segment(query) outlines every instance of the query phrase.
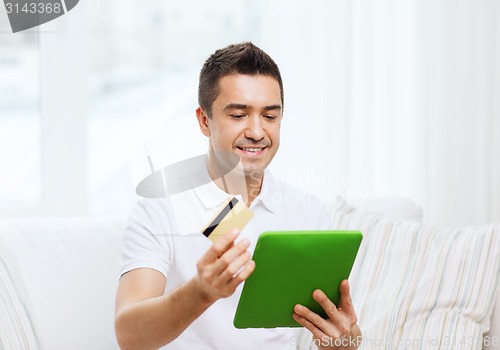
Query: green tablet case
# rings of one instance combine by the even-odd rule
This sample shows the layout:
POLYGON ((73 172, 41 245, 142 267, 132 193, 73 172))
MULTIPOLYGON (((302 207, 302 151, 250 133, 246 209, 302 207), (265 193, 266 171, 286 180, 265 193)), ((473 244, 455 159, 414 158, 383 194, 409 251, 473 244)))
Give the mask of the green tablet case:
POLYGON ((357 252, 362 239, 362 234, 358 231, 276 231, 262 233, 259 238, 252 258, 256 264, 255 270, 245 282, 235 315, 233 323, 236 328, 264 328, 287 327, 302 327, 292 317, 293 309, 296 304, 302 304, 323 317, 327 317, 320 305, 312 298, 312 294, 315 289, 320 289, 337 305, 339 298, 339 286, 341 281, 348 278, 356 257, 357 252))

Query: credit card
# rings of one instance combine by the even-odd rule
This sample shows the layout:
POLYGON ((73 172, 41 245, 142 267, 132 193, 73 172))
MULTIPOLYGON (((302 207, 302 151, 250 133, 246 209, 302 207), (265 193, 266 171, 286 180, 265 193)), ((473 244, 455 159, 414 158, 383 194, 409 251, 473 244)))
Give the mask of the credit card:
POLYGON ((208 225, 202 231, 203 234, 213 242, 219 237, 230 230, 235 229, 242 231, 244 228, 252 218, 253 214, 247 206, 235 197, 230 197, 220 211, 210 220, 208 225))

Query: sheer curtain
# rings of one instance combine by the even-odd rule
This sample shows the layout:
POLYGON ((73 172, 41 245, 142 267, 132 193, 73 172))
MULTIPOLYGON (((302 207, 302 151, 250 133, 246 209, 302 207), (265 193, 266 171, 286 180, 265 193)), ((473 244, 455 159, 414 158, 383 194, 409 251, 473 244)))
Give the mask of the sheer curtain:
MULTIPOLYGON (((282 146, 271 168, 277 175, 332 202, 339 193, 355 204, 369 197, 406 196, 423 205, 426 221, 451 225, 476 224, 500 220, 500 2, 493 0, 293 0, 231 0, 174 2, 150 0, 141 2, 88 0, 80 3, 71 13, 40 27, 40 33, 4 34, 0 40, 0 90, 8 94, 0 96, 0 131, 7 157, 0 152, 0 217, 15 215, 85 215, 127 213, 137 199, 134 190, 139 180, 149 172, 141 137, 147 141, 157 168, 163 165, 164 154, 180 157, 179 149, 190 151, 207 148, 195 121, 197 75, 204 60, 213 51, 230 43, 251 40, 267 51, 281 67, 285 86, 285 115, 282 127, 282 146), (33 116, 29 126, 24 123, 24 114, 33 116)), ((0 13, 0 28, 8 17, 0 13)))
POLYGON ((282 146, 274 168, 278 174, 328 200, 334 192, 343 195, 355 203, 374 196, 407 196, 422 204, 426 221, 449 225, 476 224, 500 220, 500 5, 497 1, 481 0, 440 1, 426 0, 337 1, 291 2, 274 0, 263 6, 262 23, 262 45, 279 63, 285 78, 285 111, 282 146))

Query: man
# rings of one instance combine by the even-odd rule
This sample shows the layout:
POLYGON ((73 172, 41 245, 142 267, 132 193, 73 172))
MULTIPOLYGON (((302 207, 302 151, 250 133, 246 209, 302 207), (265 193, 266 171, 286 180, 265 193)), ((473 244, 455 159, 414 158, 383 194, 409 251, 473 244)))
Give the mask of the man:
MULTIPOLYGON (((209 139, 209 150, 206 165, 200 166, 199 172, 210 176, 212 181, 171 197, 171 202, 160 199, 147 199, 139 202, 132 212, 123 238, 123 269, 117 294, 115 326, 117 338, 122 349, 156 349, 168 344, 167 349, 291 349, 294 332, 288 329, 236 329, 231 323, 241 291, 241 283, 249 277, 256 266, 250 257, 259 234, 266 230, 303 229, 329 229, 331 224, 325 210, 315 198, 302 194, 275 179, 266 169, 278 150, 283 109, 283 86, 278 67, 268 55, 250 42, 219 49, 206 61, 200 74, 199 91, 199 104, 196 114, 201 132, 209 139), (227 200, 230 192, 252 209, 254 217, 242 232, 231 230, 212 243, 200 231, 227 200), (218 153, 228 153, 237 155, 243 168, 243 182, 229 176, 224 185, 217 181, 224 165, 218 153)), ((348 340, 357 338, 360 334, 350 296, 348 282, 344 281, 340 286, 341 300, 338 308, 319 290, 314 291, 313 296, 330 317, 325 319, 297 304, 292 312, 295 320, 311 332, 316 345, 323 349, 349 348, 348 340)))

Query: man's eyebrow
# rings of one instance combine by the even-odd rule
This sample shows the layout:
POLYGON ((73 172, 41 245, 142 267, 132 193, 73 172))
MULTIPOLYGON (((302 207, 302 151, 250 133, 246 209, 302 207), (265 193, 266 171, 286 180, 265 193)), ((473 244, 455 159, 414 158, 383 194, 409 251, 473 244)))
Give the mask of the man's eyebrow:
POLYGON ((235 103, 230 103, 224 107, 224 111, 226 111, 234 109, 250 109, 251 107, 251 106, 243 104, 235 103))
POLYGON ((264 107, 264 110, 268 111, 273 110, 280 110, 282 109, 281 105, 277 104, 276 105, 272 105, 264 107))
MULTIPOLYGON (((234 109, 242 109, 240 110, 246 109, 250 109, 253 107, 252 106, 244 104, 234 103, 230 103, 224 107, 224 111, 226 111, 234 109)), ((282 109, 281 105, 277 104, 273 105, 271 105, 263 107, 263 109, 267 111, 274 110, 280 110, 282 109)))

